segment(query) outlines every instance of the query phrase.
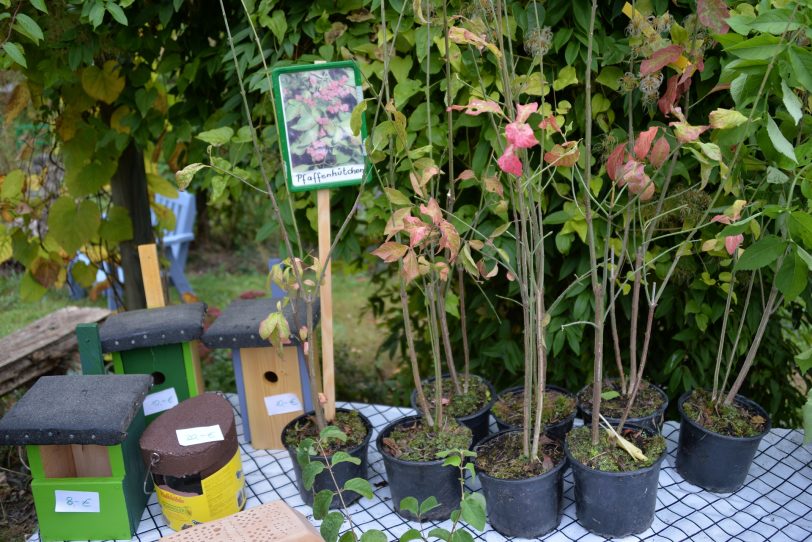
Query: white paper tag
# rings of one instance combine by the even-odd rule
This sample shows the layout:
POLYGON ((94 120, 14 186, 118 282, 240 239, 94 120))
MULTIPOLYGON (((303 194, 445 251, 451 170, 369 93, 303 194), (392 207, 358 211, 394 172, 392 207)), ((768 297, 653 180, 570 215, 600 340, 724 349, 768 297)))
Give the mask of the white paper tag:
POLYGON ((224 437, 221 429, 219 425, 190 428, 176 430, 178 440, 180 445, 184 446, 188 446, 210 442, 219 441, 223 441, 224 437))
POLYGON ((68 512, 77 513, 100 513, 100 501, 98 492, 73 491, 55 490, 55 512, 60 513, 68 512))
POLYGON ((266 397, 264 399, 267 411, 269 416, 294 412, 303 411, 302 405, 297 395, 293 393, 285 393, 266 397))
POLYGON ((167 410, 177 405, 179 403, 176 392, 174 388, 169 388, 164 390, 146 395, 143 405, 144 413, 147 416, 167 410))

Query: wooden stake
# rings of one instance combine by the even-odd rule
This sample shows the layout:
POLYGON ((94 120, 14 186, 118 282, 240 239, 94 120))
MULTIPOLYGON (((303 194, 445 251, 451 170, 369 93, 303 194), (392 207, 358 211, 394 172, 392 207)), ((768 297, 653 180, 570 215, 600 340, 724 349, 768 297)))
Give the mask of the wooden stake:
MULTIPOLYGON (((329 423, 335 419, 335 382, 333 348, 332 284, 331 277, 331 263, 328 264, 324 272, 323 280, 320 288, 321 318, 323 392, 326 398, 325 411, 325 418, 329 423)), ((319 261, 323 264, 328 258, 331 243, 330 210, 330 193, 328 189, 317 190, 318 215, 319 261)))
POLYGON ((156 244, 138 245, 138 250, 146 300, 147 304, 147 308, 157 308, 164 307, 166 303, 165 295, 161 278, 156 244))

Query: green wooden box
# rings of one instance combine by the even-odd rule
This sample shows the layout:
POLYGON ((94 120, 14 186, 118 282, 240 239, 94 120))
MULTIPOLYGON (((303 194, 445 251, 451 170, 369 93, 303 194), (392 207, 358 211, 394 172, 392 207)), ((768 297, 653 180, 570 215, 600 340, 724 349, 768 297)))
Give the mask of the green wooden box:
POLYGON ((203 302, 124 312, 109 317, 98 331, 103 352, 112 353, 114 373, 119 374, 147 374, 153 376, 153 387, 145 401, 147 425, 163 411, 189 398, 203 393, 203 381, 199 358, 197 354, 197 341, 203 333, 203 323, 206 307, 203 302), (151 409, 153 398, 162 405, 151 409), (170 392, 171 400, 164 394, 158 392, 170 392))
POLYGON ((136 532, 148 498, 144 486, 146 474, 138 443, 146 425, 142 404, 150 388, 151 378, 145 375, 101 375, 85 376, 43 376, 0 422, 0 443, 25 446, 32 475, 32 491, 40 529, 40 538, 44 541, 71 540, 130 539, 136 532))

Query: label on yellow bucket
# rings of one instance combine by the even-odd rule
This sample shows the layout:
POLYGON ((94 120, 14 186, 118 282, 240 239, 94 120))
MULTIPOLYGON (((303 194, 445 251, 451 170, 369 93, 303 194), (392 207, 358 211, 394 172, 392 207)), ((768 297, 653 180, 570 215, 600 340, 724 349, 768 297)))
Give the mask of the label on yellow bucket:
POLYGON ((242 468, 239 450, 233 458, 222 468, 201 481, 202 494, 193 496, 181 495, 170 489, 156 487, 157 497, 168 525, 173 529, 178 531, 196 524, 218 519, 239 512, 245 506, 245 480, 242 468))

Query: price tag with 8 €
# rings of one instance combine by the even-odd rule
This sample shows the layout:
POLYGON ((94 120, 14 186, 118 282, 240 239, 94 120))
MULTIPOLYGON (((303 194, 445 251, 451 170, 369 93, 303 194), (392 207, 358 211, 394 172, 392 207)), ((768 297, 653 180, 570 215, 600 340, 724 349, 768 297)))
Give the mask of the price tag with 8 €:
POLYGON ((89 513, 100 513, 100 501, 98 492, 75 491, 55 490, 55 512, 60 513, 68 512, 89 513))

